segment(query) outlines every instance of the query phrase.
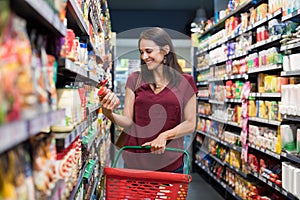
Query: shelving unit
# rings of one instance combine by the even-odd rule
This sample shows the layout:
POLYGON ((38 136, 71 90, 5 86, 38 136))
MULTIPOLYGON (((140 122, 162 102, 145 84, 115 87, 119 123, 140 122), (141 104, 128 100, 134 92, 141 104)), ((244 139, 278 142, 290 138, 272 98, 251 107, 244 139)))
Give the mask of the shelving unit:
MULTIPOLYGON (((219 145, 223 145, 242 153, 260 155, 280 164, 285 161, 296 164, 300 164, 300 155, 295 153, 287 153, 283 148, 281 154, 275 146, 270 147, 261 141, 259 146, 252 142, 251 144, 246 131, 247 139, 241 148, 230 145, 220 139, 217 135, 221 135, 226 131, 245 137, 245 130, 248 131, 245 127, 243 120, 247 120, 247 126, 256 126, 260 129, 271 130, 277 133, 281 126, 287 124, 297 124, 300 120, 299 116, 286 115, 279 116, 279 103, 282 97, 281 91, 278 91, 278 86, 276 91, 261 91, 262 84, 265 80, 260 80, 262 74, 285 77, 294 77, 300 75, 300 71, 283 71, 285 67, 282 61, 271 63, 260 63, 259 67, 250 67, 238 74, 232 74, 232 70, 233 66, 232 61, 238 61, 234 64, 239 65, 245 61, 247 66, 249 57, 264 50, 268 50, 272 47, 276 47, 277 53, 281 55, 294 53, 295 52, 299 53, 300 42, 284 45, 281 40, 286 37, 281 34, 272 35, 264 40, 256 42, 255 36, 257 29, 263 26, 267 26, 272 20, 278 20, 284 22, 290 20, 297 21, 300 17, 298 10, 284 17, 287 12, 283 6, 272 13, 267 15, 254 23, 248 23, 247 28, 240 28, 233 30, 226 30, 232 33, 224 32, 226 20, 233 16, 238 18, 241 13, 251 12, 250 8, 255 8, 269 1, 246 1, 233 12, 226 16, 211 28, 203 33, 198 35, 199 42, 198 46, 193 46, 194 58, 194 72, 195 80, 202 80, 197 82, 199 93, 207 82, 210 96, 208 98, 198 97, 198 106, 202 106, 198 115, 198 127, 197 134, 202 136, 195 141, 195 166, 202 169, 211 177, 215 179, 215 175, 197 159, 204 159, 203 162, 206 162, 203 152, 197 156, 198 149, 201 152, 199 141, 205 141, 207 138, 214 141, 219 145), (234 108, 239 105, 248 105, 248 101, 265 101, 273 105, 278 106, 276 111, 277 115, 260 116, 259 114, 253 115, 249 117, 240 115, 241 119, 239 123, 235 121, 228 121, 227 118, 229 116, 227 108, 234 108), (250 94, 247 93, 243 99, 233 97, 227 98, 227 82, 234 82, 238 80, 244 82, 248 81, 252 84, 250 94), (232 42, 238 43, 240 37, 244 37, 246 33, 251 33, 252 37, 252 44, 246 47, 241 48, 238 52, 233 53, 228 50, 232 42), (203 105, 207 106, 208 102, 211 115, 203 114, 203 105), (202 77, 208 77, 205 73, 209 72, 209 76, 206 80, 202 77), (229 51, 228 55, 224 55, 225 50, 229 51), (217 54, 215 50, 220 50, 221 53, 217 54), (209 133, 201 131, 207 129, 209 133), (257 90, 252 90, 254 85, 257 90)), ((260 174, 251 172, 251 168, 247 165, 249 175, 243 173, 238 169, 226 163, 213 156, 209 155, 212 159, 207 163, 216 162, 226 168, 230 169, 247 181, 258 179, 263 186, 268 185, 280 194, 283 199, 299 199, 295 195, 271 181, 265 178, 260 174)), ((224 183, 216 179, 223 188, 224 183)), ((299 84, 296 80, 294 84, 299 84)), ((205 113, 210 113, 206 109, 205 113)))
MULTIPOLYGON (((30 55, 33 62, 29 61, 30 74, 27 82, 32 81, 32 85, 37 84, 40 88, 33 88, 37 101, 35 109, 31 111, 30 115, 21 110, 15 119, 8 118, 3 120, 3 113, 1 113, 0 126, 0 138, 1 142, 0 153, 1 170, 6 172, 14 170, 12 179, 5 180, 12 187, 10 192, 14 192, 15 176, 22 176, 26 171, 26 178, 30 179, 25 191, 36 199, 83 199, 77 195, 88 195, 91 200, 95 194, 99 195, 103 189, 98 186, 103 175, 103 169, 110 161, 109 153, 103 151, 109 151, 110 123, 100 112, 100 105, 94 95, 97 91, 96 85, 99 81, 109 76, 103 73, 110 73, 114 70, 109 62, 103 65, 104 56, 109 58, 111 54, 110 33, 111 35, 109 12, 106 0, 98 1, 90 1, 89 5, 82 8, 76 0, 61 1, 61 10, 57 9, 58 3, 51 5, 45 0, 4 0, 1 5, 7 4, 10 12, 17 15, 8 16, 20 19, 24 25, 24 35, 28 36, 26 43, 31 51, 23 49, 25 56, 30 55), (79 56, 64 54, 64 45, 70 36, 69 34, 71 29, 78 38, 78 43, 87 43, 86 57, 90 60, 95 59, 92 66, 79 62, 79 56), (60 96, 56 92, 58 88, 63 88, 67 85, 79 94, 75 97, 70 96, 70 106, 76 102, 78 107, 60 107, 60 96), (91 183, 89 193, 84 194, 83 187, 84 174, 89 171, 88 167, 89 162, 94 161, 93 174, 88 178, 91 183), (39 96, 43 86, 48 87, 48 78, 54 86, 55 90, 46 89, 46 96, 39 96), (60 127, 66 126, 75 127, 70 131, 59 131, 57 127, 54 132, 53 126, 60 127), (97 20, 93 18, 88 19, 85 14, 90 13, 89 9, 98 16, 97 20), (102 47, 99 43, 101 35, 104 39, 102 47), (47 56, 47 63, 53 60, 54 64, 44 63, 47 56), (43 72, 37 70, 48 66, 43 72), (55 101, 49 97, 56 96, 55 101), (92 181, 91 176, 97 176, 92 181), (66 18, 62 20, 64 13, 66 18), (53 71, 53 77, 49 74, 53 71), (42 97, 46 97, 42 103, 42 97), (69 116, 71 112, 73 119, 69 116), (105 69, 98 69, 105 66, 105 69), (38 176, 43 177, 42 181, 38 176), (40 52, 45 51, 45 55, 40 52)), ((0 99, 7 96, 11 98, 8 94, 1 94, 0 99)), ((0 69, 0 77, 4 76, 3 69, 0 69)), ((32 96, 26 97, 31 101, 35 100, 32 96)), ((7 18, 3 18, 5 27, 7 18)), ((15 66, 22 69, 27 63, 22 66, 15 66)), ((21 61, 26 62, 27 56, 21 61)), ((2 195, 1 191, 1 198, 9 198, 2 195)), ((15 199, 25 198, 16 196, 15 199)))

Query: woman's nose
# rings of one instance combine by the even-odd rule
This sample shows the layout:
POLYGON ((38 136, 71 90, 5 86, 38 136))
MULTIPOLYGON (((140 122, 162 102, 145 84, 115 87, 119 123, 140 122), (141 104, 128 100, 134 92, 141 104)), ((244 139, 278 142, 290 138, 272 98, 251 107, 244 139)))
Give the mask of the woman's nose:
POLYGON ((147 53, 143 53, 142 55, 142 59, 145 60, 147 57, 148 59, 148 54, 147 53))

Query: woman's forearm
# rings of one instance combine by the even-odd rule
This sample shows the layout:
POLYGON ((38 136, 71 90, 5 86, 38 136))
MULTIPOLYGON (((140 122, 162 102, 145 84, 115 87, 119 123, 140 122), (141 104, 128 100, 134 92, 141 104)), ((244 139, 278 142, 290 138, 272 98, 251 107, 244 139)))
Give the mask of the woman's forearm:
POLYGON ((104 111, 105 116, 115 124, 124 128, 129 128, 132 124, 133 122, 131 118, 126 116, 121 115, 111 112, 106 112, 104 111))
POLYGON ((182 137, 190 133, 193 133, 195 131, 196 125, 195 121, 184 121, 172 129, 169 130, 163 133, 165 135, 166 139, 166 140, 170 140, 182 137))

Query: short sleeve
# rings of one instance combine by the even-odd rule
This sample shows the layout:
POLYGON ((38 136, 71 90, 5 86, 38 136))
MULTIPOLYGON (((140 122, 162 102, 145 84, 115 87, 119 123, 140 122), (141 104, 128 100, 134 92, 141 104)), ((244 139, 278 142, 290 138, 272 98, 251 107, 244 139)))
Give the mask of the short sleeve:
POLYGON ((183 82, 183 87, 185 92, 183 93, 185 93, 183 98, 184 100, 184 104, 187 103, 187 102, 193 95, 198 93, 198 90, 194 80, 192 76, 188 74, 184 74, 183 77, 184 77, 183 82))
POLYGON ((136 82, 140 73, 139 71, 136 71, 132 73, 128 76, 126 84, 126 88, 128 88, 132 90, 133 92, 136 88, 135 89, 136 85, 136 82))

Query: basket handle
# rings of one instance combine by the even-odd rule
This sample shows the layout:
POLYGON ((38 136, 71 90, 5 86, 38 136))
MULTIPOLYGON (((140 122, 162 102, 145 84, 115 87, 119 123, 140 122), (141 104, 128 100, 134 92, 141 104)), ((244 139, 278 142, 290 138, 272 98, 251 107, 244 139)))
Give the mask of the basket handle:
MULTIPOLYGON (((149 149, 152 147, 150 146, 123 146, 118 152, 114 161, 112 165, 112 168, 115 168, 120 156, 122 152, 123 151, 127 149, 149 149)), ((190 158, 189 153, 185 150, 180 149, 176 148, 172 148, 166 147, 166 149, 164 150, 168 151, 179 152, 184 154, 186 158, 187 163, 188 163, 186 168, 185 170, 185 174, 189 174, 189 172, 190 168, 189 170, 190 158)))

